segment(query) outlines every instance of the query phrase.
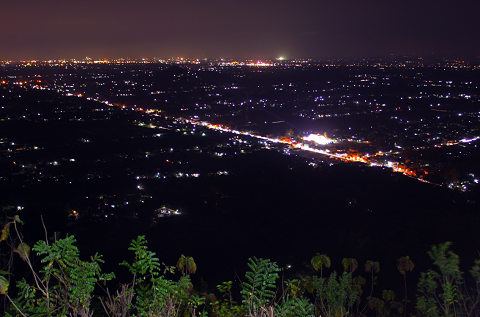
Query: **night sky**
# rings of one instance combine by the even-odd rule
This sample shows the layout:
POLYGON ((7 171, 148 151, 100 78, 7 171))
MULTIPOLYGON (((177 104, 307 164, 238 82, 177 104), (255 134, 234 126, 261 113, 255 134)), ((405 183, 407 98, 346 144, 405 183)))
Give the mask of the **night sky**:
POLYGON ((384 0, 300 0, 294 1, 276 0, 229 0, 225 1, 203 0, 166 1, 156 0, 85 0, 81 1, 69 0, 18 1, 2 0, 0 4, 0 60, 41 59, 82 59, 87 56, 95 59, 104 58, 166 58, 175 57, 204 58, 219 57, 245 59, 264 59, 283 56, 289 58, 364 57, 411 54, 458 54, 470 56, 480 55, 480 0, 439 1, 405 0, 400 1, 384 0))

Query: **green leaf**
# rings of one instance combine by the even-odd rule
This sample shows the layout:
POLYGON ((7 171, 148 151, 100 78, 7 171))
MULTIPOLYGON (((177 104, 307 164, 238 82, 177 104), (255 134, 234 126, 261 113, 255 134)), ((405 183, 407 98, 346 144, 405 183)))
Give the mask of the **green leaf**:
POLYGON ((12 223, 8 222, 10 223, 5 224, 3 229, 2 230, 0 238, 0 242, 6 240, 9 234, 10 224, 12 223))
POLYGON ((372 272, 372 270, 376 273, 378 274, 380 270, 379 263, 379 262, 369 260, 369 261, 366 262, 365 267, 365 271, 368 272, 372 272))
POLYGON ((394 291, 392 290, 383 290, 383 294, 382 296, 386 303, 387 302, 392 301, 394 300, 396 295, 394 291))
POLYGON ((358 276, 353 279, 353 284, 356 285, 360 286, 365 284, 366 283, 366 279, 361 276, 358 276))
POLYGON ((402 275, 405 275, 405 272, 408 271, 412 271, 414 268, 414 264, 409 257, 410 256, 404 256, 406 257, 402 257, 397 260, 397 267, 399 271, 402 275))
POLYGON ((6 294, 8 289, 9 283, 9 281, 2 276, 0 276, 0 294, 6 294))
POLYGON ((18 245, 18 246, 14 251, 14 252, 18 253, 23 260, 26 261, 29 256, 30 251, 30 247, 25 243, 23 242, 18 245))
POLYGON ((249 309, 256 309, 267 306, 273 296, 276 294, 271 290, 276 288, 275 282, 280 276, 276 273, 280 271, 276 262, 272 262, 268 259, 263 259, 254 257, 249 259, 248 267, 251 269, 246 274, 247 282, 242 283, 241 287, 242 287, 241 293, 243 298, 243 302, 248 305, 249 309))
POLYGON ((331 260, 330 259, 327 255, 318 253, 312 258, 311 263, 313 267, 316 271, 321 270, 324 265, 325 265, 325 267, 329 268, 331 264, 331 260))
POLYGON ((356 259, 352 258, 344 258, 342 261, 342 263, 344 267, 345 271, 349 271, 353 273, 356 269, 358 267, 358 263, 356 259))
POLYGON ((19 223, 23 225, 24 224, 23 221, 20 220, 19 215, 15 215, 14 220, 14 221, 19 223))
POLYGON ((193 274, 197 271, 197 266, 192 257, 185 256, 182 254, 178 261, 176 266, 178 270, 182 272, 182 274, 193 274))

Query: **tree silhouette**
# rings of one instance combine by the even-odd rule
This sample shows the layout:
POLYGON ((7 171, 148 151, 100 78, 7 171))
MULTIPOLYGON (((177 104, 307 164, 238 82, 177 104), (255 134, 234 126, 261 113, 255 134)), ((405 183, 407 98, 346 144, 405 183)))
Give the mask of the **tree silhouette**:
POLYGON ((342 261, 342 263, 344 267, 345 271, 349 271, 352 273, 355 271, 358 266, 358 263, 356 259, 352 258, 344 258, 342 261))
POLYGON ((365 271, 369 273, 371 273, 371 291, 370 296, 372 296, 373 292, 374 280, 375 282, 376 277, 374 277, 374 273, 378 274, 379 270, 380 270, 379 263, 380 262, 372 261, 368 260, 365 265, 365 271))
POLYGON ((193 274, 196 272, 197 266, 192 257, 185 256, 182 254, 178 261, 176 265, 177 269, 183 273, 181 274, 193 274))
POLYGON ((397 260, 397 267, 400 273, 403 274, 404 278, 405 292, 405 303, 404 316, 406 316, 407 296, 407 288, 406 275, 406 271, 412 271, 414 268, 414 264, 409 257, 410 256, 404 256, 406 257, 402 257, 397 260))
POLYGON ((318 253, 312 258, 311 263, 313 267, 316 271, 320 270, 321 272, 321 278, 323 278, 323 268, 324 264, 328 269, 331 265, 331 261, 330 259, 327 255, 318 253))

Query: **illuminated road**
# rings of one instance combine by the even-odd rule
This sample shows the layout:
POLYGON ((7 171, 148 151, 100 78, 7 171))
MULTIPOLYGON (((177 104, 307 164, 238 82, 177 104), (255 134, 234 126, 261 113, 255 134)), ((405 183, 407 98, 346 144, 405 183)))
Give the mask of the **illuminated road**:
MULTIPOLYGON (((244 132, 228 128, 218 124, 214 125, 207 122, 202 122, 200 123, 194 120, 185 119, 181 118, 169 117, 156 113, 152 110, 145 110, 141 108, 132 108, 133 110, 145 112, 150 115, 172 119, 181 122, 194 125, 199 125, 215 131, 226 132, 235 134, 248 136, 273 143, 281 143, 300 150, 320 154, 329 157, 341 160, 345 162, 359 162, 371 166, 378 166, 391 169, 392 171, 397 172, 409 177, 428 184, 449 188, 451 188, 442 184, 434 183, 415 176, 405 171, 401 168, 394 166, 389 166, 367 162, 364 157, 358 156, 355 158, 349 157, 348 153, 338 154, 329 153, 323 150, 315 149, 308 146, 283 140, 273 138, 269 138, 265 136, 253 134, 248 132, 244 132)), ((480 139, 480 136, 472 139, 456 142, 455 144, 475 141, 480 139)), ((107 101, 103 103, 109 104, 107 101)), ((156 128, 155 126, 151 126, 152 128, 156 128)), ((125 109, 125 106, 121 107, 125 109)))

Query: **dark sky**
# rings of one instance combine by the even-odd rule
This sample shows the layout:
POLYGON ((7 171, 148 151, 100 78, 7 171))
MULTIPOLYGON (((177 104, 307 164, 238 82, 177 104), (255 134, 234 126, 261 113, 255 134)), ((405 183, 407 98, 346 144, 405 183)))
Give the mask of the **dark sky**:
POLYGON ((16 0, 0 0, 0 60, 41 59, 65 59, 90 57, 94 59, 128 57, 132 58, 209 57, 242 58, 258 59, 283 56, 289 58, 361 57, 379 56, 389 54, 447 54, 480 55, 480 0, 439 1, 347 0, 286 1, 260 0, 202 0, 165 1, 159 0, 62 0, 16 0))

